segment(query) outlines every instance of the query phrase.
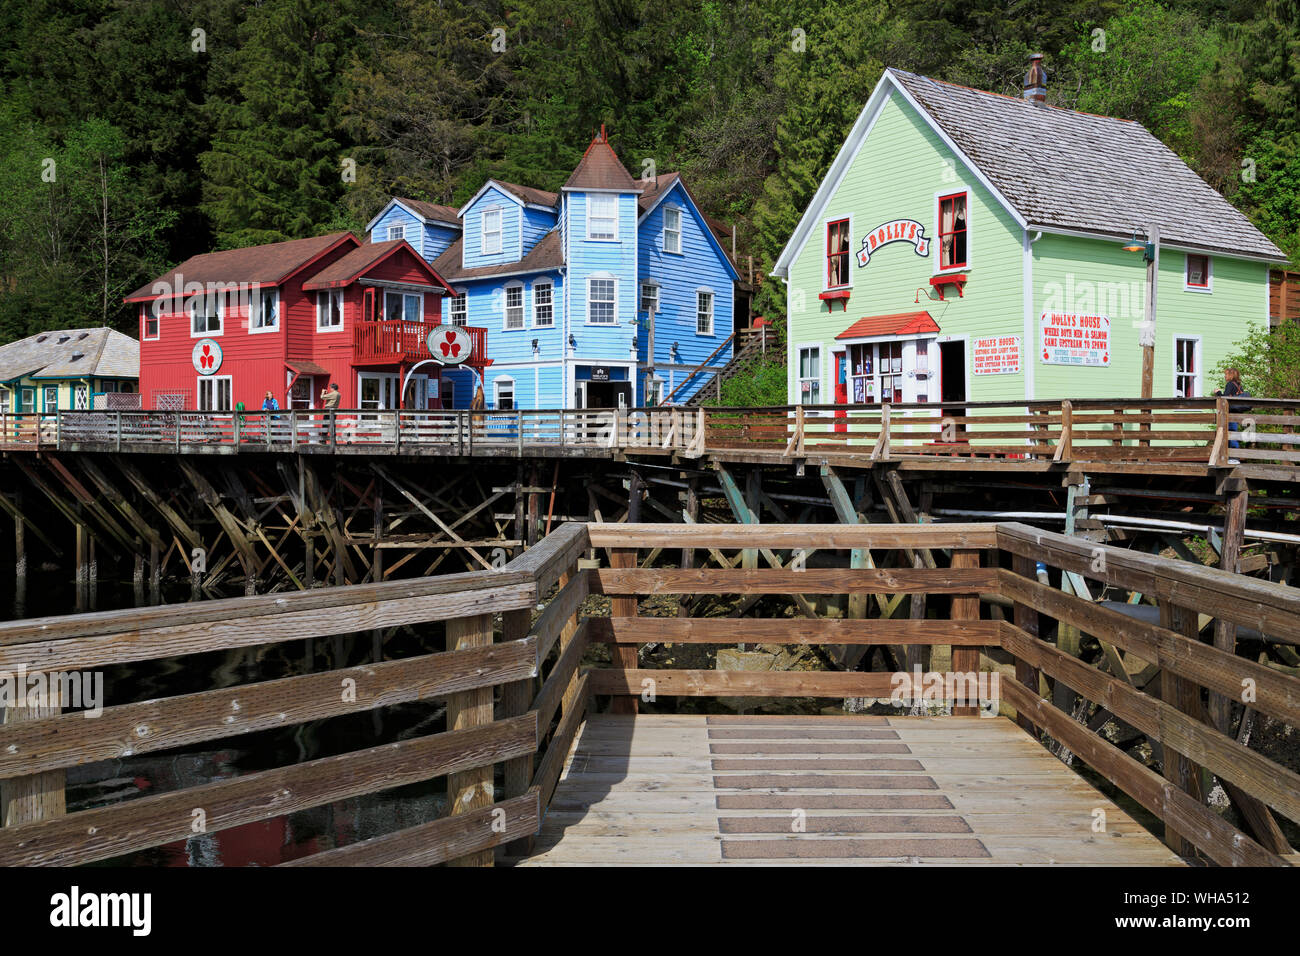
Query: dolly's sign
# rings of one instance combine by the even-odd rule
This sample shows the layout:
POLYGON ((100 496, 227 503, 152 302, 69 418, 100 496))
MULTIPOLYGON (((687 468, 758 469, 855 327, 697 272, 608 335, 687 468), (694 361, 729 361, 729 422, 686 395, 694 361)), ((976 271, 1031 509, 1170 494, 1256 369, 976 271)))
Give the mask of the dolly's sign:
POLYGON ((872 254, 882 246, 895 242, 906 241, 913 244, 917 256, 928 257, 930 239, 924 235, 924 226, 919 222, 908 219, 899 219, 878 226, 864 237, 857 256, 859 267, 866 267, 872 254))

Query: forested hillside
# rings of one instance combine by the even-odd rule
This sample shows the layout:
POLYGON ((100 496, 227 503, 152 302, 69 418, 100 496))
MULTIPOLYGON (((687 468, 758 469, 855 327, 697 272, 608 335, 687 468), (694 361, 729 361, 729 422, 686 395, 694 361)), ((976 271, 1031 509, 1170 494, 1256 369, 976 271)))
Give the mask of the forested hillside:
MULTIPOLYGON (((134 334, 135 324, 120 298, 163 268, 199 251, 362 226, 393 193, 458 205, 489 175, 551 189, 559 187, 601 122, 631 172, 682 170, 707 213, 736 226, 740 251, 769 267, 885 65, 1018 96, 1029 52, 1046 53, 1050 103, 1142 121, 1243 210, 1293 258, 1300 252, 1300 13, 1294 0, 1184 2, 1045 0, 1032 4, 944 0, 585 0, 518 0, 510 3, 419 0, 11 0, 0 9, 0 342, 44 328, 108 323, 134 334)), ((779 316, 780 298, 772 283, 759 294, 758 310, 779 316)))

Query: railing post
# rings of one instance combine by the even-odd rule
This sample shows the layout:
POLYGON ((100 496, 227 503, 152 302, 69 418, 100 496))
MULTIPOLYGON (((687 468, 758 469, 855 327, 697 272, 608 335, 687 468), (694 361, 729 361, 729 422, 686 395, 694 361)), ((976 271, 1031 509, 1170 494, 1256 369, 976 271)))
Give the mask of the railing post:
POLYGON ((394 437, 395 453, 400 455, 401 447, 401 433, 402 413, 401 409, 394 409, 394 437))
POLYGON ((121 453, 122 437, 123 414, 120 410, 115 413, 116 417, 115 438, 115 451, 121 453))
MULTIPOLYGON (((1035 609, 1016 601, 1013 605, 1013 624, 1033 639, 1038 639, 1040 635, 1040 627, 1039 614, 1035 609)), ((1035 697, 1041 697, 1040 685, 1041 681, 1039 670, 1017 657, 1015 661, 1016 677, 1017 681, 1028 688, 1035 697)), ((1013 558, 1013 572, 1031 581, 1036 580, 1035 561, 1016 554, 1013 558)), ((1017 707, 1017 722, 1019 727, 1036 736, 1040 733, 1039 729, 1017 707)))
MULTIPOLYGON (((538 682, 536 677, 504 684, 502 688, 500 705, 502 718, 516 717, 527 713, 535 696, 538 682)), ((534 771, 534 756, 530 754, 504 762, 504 798, 509 799, 524 795, 531 785, 534 771)), ((529 609, 502 612, 503 640, 507 642, 527 638, 530 629, 531 615, 529 609)), ((528 836, 508 845, 507 853, 517 856, 528 856, 532 850, 535 838, 528 836)), ((539 736, 544 735, 549 728, 538 727, 539 736)))
POLYGON ((1053 462, 1069 462, 1072 458, 1072 403, 1065 399, 1061 404, 1061 430, 1056 450, 1053 456, 1053 462))
POLYGON ((1227 399, 1222 396, 1217 396, 1215 402, 1215 437, 1210 456, 1209 464, 1213 467, 1226 467, 1229 463, 1229 412, 1227 399))
MULTIPOLYGON (((493 765, 449 774, 447 784, 448 813, 452 816, 490 807, 494 803, 493 782, 493 765)), ((489 724, 493 722, 493 690, 490 686, 448 695, 446 725, 448 731, 464 730, 489 724)), ((468 617, 448 620, 446 624, 446 650, 452 651, 492 645, 492 617, 489 613, 468 617)), ((493 850, 475 852, 448 862, 449 866, 493 866, 493 850)))
POLYGON ((237 449, 241 442, 242 421, 243 415, 237 411, 232 411, 232 443, 237 449))
POLYGON ((517 453, 522 458, 524 444, 523 437, 523 413, 522 409, 516 409, 516 423, 517 453))
MULTIPOLYGON (((65 783, 67 771, 59 769, 0 781, 0 826, 9 827, 45 820, 66 815, 65 783)), ((19 706, 4 709, 4 722, 9 725, 55 716, 61 713, 59 695, 60 681, 50 680, 45 691, 23 688, 19 706), (26 706, 33 694, 37 695, 35 706, 26 706)), ((37 675, 27 675, 28 682, 37 675)))
POLYGON ((335 410, 331 410, 327 412, 329 418, 328 427, 328 443, 331 448, 331 451, 335 451, 337 447, 337 418, 338 412, 335 410))
POLYGON ((289 416, 289 424, 291 432, 291 449, 295 454, 298 449, 298 420, 297 411, 291 409, 289 416))
MULTIPOLYGON (((614 644, 611 656, 613 664, 623 670, 634 670, 638 667, 639 655, 637 645, 624 645, 614 644)), ((635 617, 638 613, 638 600, 636 594, 626 596, 616 596, 611 599, 610 618, 635 617)), ((616 548, 611 551, 610 560, 611 567, 617 569, 629 569, 637 567, 637 550, 633 548, 616 548)), ((620 714, 636 714, 639 710, 637 695, 616 695, 611 702, 611 713, 620 714)))
MULTIPOLYGON (((1167 664, 1161 671, 1160 693, 1164 702, 1188 715, 1198 722, 1203 722, 1200 688, 1195 682, 1177 675, 1167 664)), ((1177 752, 1167 741, 1163 743, 1163 774, 1166 779, 1199 802, 1202 798, 1200 768, 1186 756, 1177 752)), ((1199 620, 1197 611, 1160 600, 1159 607, 1161 626, 1181 634, 1195 641, 1199 641, 1199 620)), ((1189 857, 1195 854, 1195 845, 1165 823, 1165 839, 1170 848, 1180 856, 1189 857)))
MULTIPOLYGON (((977 677, 979 669, 979 647, 954 645, 951 652, 952 670, 956 674, 977 677)), ((975 621, 979 620, 980 599, 978 593, 952 595, 950 619, 954 621, 975 621)), ((951 570, 980 567, 980 551, 971 549, 960 549, 952 551, 951 570)), ((969 703, 959 705, 954 702, 953 716, 975 716, 980 709, 978 699, 974 704, 969 703)), ((978 694, 978 681, 973 679, 958 682, 958 686, 964 686, 968 695, 972 693, 978 694)))

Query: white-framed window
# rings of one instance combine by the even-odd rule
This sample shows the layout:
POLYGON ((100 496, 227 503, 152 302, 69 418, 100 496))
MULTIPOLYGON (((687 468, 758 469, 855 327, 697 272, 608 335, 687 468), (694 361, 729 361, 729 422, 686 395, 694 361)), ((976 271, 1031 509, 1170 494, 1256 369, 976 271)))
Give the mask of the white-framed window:
POLYGON ((316 298, 317 332, 336 331, 342 329, 343 325, 344 293, 342 289, 318 291, 316 298))
POLYGON ((481 255, 492 255, 502 253, 502 210, 498 207, 483 209, 481 224, 481 255))
POLYGON ((389 321, 400 321, 421 322, 423 318, 423 294, 389 291, 385 291, 384 296, 384 320, 389 321))
POLYGON ((553 298, 553 284, 547 281, 533 283, 533 327, 552 327, 554 323, 553 298))
POLYGON ((0 415, 9 413, 11 409, 12 394, 10 389, 0 387, 0 415))
POLYGON ((508 285, 504 290, 504 303, 505 307, 503 328, 507 330, 524 329, 524 290, 522 284, 508 285))
POLYGON ((498 410, 513 410, 515 406, 515 392, 513 379, 506 377, 501 377, 494 380, 494 408, 498 410))
POLYGON ((591 324, 614 325, 617 321, 616 295, 617 287, 617 280, 613 278, 604 278, 590 277, 587 283, 587 322, 591 324))
POLYGON ((34 387, 26 386, 22 386, 19 391, 20 403, 17 412, 35 412, 35 399, 36 391, 34 387))
POLYGON ((655 406, 660 405, 663 399, 665 382, 662 378, 655 377, 647 380, 647 385, 646 406, 655 406))
POLYGON ((1187 253, 1185 264, 1185 290, 1207 293, 1212 291, 1212 260, 1210 255, 1187 253))
POLYGON ((142 334, 142 340, 156 340, 160 338, 160 318, 156 310, 160 306, 161 300, 155 300, 154 302, 146 303, 141 306, 142 334))
POLYGON ((44 386, 42 389, 42 411, 49 412, 58 410, 58 386, 44 386))
POLYGON ((219 336, 223 333, 224 295, 210 293, 195 297, 187 304, 191 322, 191 337, 219 336))
POLYGON ((232 376, 200 376, 197 381, 197 408, 201 411, 229 411, 233 408, 232 395, 232 376))
POLYGON ((1203 391, 1201 352, 1201 341, 1199 337, 1183 336, 1174 336, 1174 393, 1177 398, 1193 398, 1202 397, 1203 391))
POLYGON ((646 282, 641 285, 640 311, 648 313, 652 312, 657 314, 659 309, 659 299, 660 287, 657 283, 651 282, 646 282))
POLYGON ((312 408, 316 393, 313 387, 313 377, 308 375, 299 375, 292 383, 289 396, 289 408, 294 409, 305 409, 312 408))
POLYGON ((387 235, 386 237, 388 241, 401 240, 405 239, 405 224, 397 224, 387 226, 387 235))
POLYGON ((449 305, 448 318, 449 324, 460 326, 466 326, 468 323, 467 308, 467 293, 462 293, 450 298, 449 305))
POLYGON ((697 334, 707 336, 713 335, 714 292, 706 290, 697 290, 697 334))
POLYGON ((88 385, 83 384, 74 385, 73 392, 73 408, 79 410, 88 410, 90 406, 88 385))
POLYGON ((805 346, 798 349, 798 393, 796 397, 797 404, 821 404, 821 350, 819 346, 805 346))
POLYGON ((588 195, 587 239, 607 241, 617 239, 618 235, 617 225, 618 205, 618 197, 612 194, 594 193, 588 195))
POLYGON ((250 305, 250 317, 249 328, 250 332, 263 332, 276 330, 279 326, 279 300, 278 289, 272 288, 258 288, 250 305))
POLYGON ((674 254, 681 254, 682 248, 682 211, 679 207, 669 206, 664 209, 663 252, 674 254))

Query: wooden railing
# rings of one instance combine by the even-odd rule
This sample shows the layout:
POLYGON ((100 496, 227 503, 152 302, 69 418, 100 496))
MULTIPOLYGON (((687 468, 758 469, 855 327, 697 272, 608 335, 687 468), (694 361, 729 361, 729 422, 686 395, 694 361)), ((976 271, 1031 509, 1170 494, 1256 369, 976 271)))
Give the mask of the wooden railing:
POLYGON ((8 414, 3 422, 4 448, 19 449, 58 445, 61 450, 174 451, 178 452, 338 450, 340 446, 376 453, 499 454, 505 449, 544 454, 585 449, 670 453, 689 457, 737 449, 784 458, 825 457, 877 461, 955 457, 1066 463, 1077 462, 1181 462, 1221 468, 1240 463, 1291 474, 1300 463, 1300 401, 1250 399, 1144 400, 889 405, 783 406, 760 408, 682 408, 468 411, 367 410, 251 412, 63 411, 57 417, 8 414))
POLYGON ((499 570, 389 583, 21 621, 0 625, 0 672, 55 676, 122 664, 429 622, 445 622, 446 649, 207 691, 108 704, 95 720, 49 697, 12 710, 0 731, 0 775, 6 802, 0 865, 89 863, 436 777, 447 777, 447 816, 293 861, 293 865, 490 863, 496 845, 527 853, 586 714, 603 699, 624 714, 672 697, 867 698, 969 716, 1009 705, 1026 731, 1059 742, 1163 821, 1172 847, 1226 865, 1280 865, 1293 854, 1272 813, 1300 822, 1300 775, 1242 743, 1254 711, 1300 728, 1300 679, 1234 653, 1235 639, 1217 647, 1197 640, 1201 614, 1230 629, 1247 626, 1271 643, 1300 644, 1300 598, 1292 588, 1011 524, 895 525, 719 525, 569 524, 499 570), (448 701, 444 731, 69 813, 64 809, 64 776, 70 768, 432 698, 448 701), (821 645, 834 657, 879 647, 896 662, 889 670, 733 671, 641 666, 641 647, 664 642, 687 645, 821 645), (1137 590, 1160 608, 1161 624, 1147 623, 1042 583, 1039 562, 1049 575, 1137 590), (679 615, 660 600, 643 616, 642 597, 740 595, 735 616, 679 615), (1158 756, 1163 775, 1097 733, 1113 718, 1145 734, 1158 756), (1205 805, 1201 768, 1221 781, 1250 834, 1205 805), (792 598, 801 619, 740 617, 765 594, 792 598), (821 618, 809 596, 844 595, 869 599, 839 618, 821 618), (1100 666, 1081 660, 1065 633, 1092 635, 1106 652, 1100 666), (1149 662, 1160 679, 1139 683, 1121 654, 1149 662), (610 645, 608 666, 583 666, 591 643, 610 645), (609 596, 609 614, 582 616, 591 595, 609 596), (1015 669, 981 681, 996 665, 980 651, 1012 660, 1015 669), (1097 704, 1087 725, 1076 716, 1075 694, 1097 704), (992 597, 1012 606, 1012 619, 980 609, 992 597), (659 554, 682 551, 682 567, 665 568, 659 554), (605 558, 600 567, 579 566, 589 548, 605 558), (928 689, 936 676, 944 690, 937 701, 928 689), (714 566, 693 566, 696 551, 714 566))
MULTIPOLYGON (((427 345, 427 336, 441 324, 398 320, 385 321, 359 321, 354 325, 353 346, 353 360, 359 364, 414 362, 432 358, 427 345)), ((471 355, 480 358, 487 355, 487 329, 479 327, 461 327, 471 338, 472 348, 471 355)))

